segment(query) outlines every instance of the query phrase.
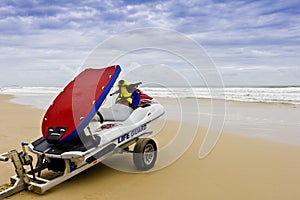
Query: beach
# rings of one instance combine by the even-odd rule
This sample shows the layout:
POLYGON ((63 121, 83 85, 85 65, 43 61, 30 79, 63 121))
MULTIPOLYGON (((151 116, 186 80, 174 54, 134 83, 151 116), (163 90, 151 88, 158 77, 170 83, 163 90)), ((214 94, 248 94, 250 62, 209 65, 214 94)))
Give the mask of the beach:
MULTIPOLYGON (((253 199, 273 200, 280 199, 300 199, 300 186, 300 145, 291 139, 294 135, 297 142, 300 136, 295 135, 299 130, 299 123, 297 119, 299 111, 299 106, 279 104, 228 102, 227 109, 228 120, 224 122, 223 131, 217 143, 211 152, 204 159, 199 159, 199 150, 209 126, 207 105, 209 104, 209 100, 199 100, 202 116, 198 127, 196 123, 189 123, 189 119, 193 118, 191 114, 180 120, 176 113, 169 113, 167 118, 162 119, 163 125, 159 134, 154 137, 160 149, 166 149, 167 152, 158 152, 158 159, 156 168, 163 168, 149 173, 126 173, 115 170, 103 164, 99 164, 52 189, 42 196, 28 191, 24 191, 9 198, 10 199, 45 199, 50 200, 66 198, 71 199, 150 199, 240 199, 248 200, 253 199), (168 159, 168 151, 172 153, 172 149, 166 148, 179 127, 188 134, 196 131, 195 137, 189 147, 180 158, 167 167, 163 167, 164 161, 168 159), (281 135, 290 134, 291 138, 281 140, 281 135), (268 136, 273 132, 280 136, 273 139, 268 136)), ((10 102, 13 96, 5 95, 0 95, 0 152, 4 152, 15 148, 20 149, 20 142, 25 141, 31 142, 41 136, 40 130, 41 120, 45 111, 30 106, 14 104, 10 102)), ((10 175, 14 174, 12 163, 4 163, 0 162, 0 184, 8 183, 10 175)), ((167 98, 160 101, 170 110, 175 105, 175 101, 167 98)), ((129 156, 125 156, 120 162, 132 164, 129 156)), ((190 106, 192 100, 186 99, 183 106, 190 106)))

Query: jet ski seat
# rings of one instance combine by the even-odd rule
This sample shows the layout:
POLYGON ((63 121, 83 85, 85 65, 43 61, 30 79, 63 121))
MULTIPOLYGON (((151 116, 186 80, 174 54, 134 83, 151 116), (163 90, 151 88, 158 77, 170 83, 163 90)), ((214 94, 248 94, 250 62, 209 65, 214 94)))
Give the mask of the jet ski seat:
POLYGON ((107 108, 101 108, 98 113, 98 114, 100 118, 100 122, 103 121, 125 121, 130 115, 133 111, 133 108, 130 107, 126 105, 117 103, 115 105, 114 103, 111 107, 107 108))

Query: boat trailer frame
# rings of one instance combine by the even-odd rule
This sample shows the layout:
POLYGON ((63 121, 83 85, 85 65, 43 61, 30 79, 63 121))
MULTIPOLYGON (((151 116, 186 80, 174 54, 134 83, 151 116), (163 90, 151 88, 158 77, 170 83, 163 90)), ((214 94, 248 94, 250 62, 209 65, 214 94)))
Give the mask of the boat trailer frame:
POLYGON ((43 194, 47 191, 54 187, 78 174, 95 165, 114 153, 113 151, 103 156, 99 159, 94 160, 90 163, 85 162, 84 164, 74 170, 70 167, 73 161, 70 159, 63 159, 65 163, 65 168, 63 172, 57 172, 56 177, 52 179, 42 178, 40 173, 48 167, 43 163, 43 155, 37 155, 37 163, 34 169, 32 164, 33 160, 32 156, 28 154, 26 148, 29 144, 24 142, 22 144, 22 151, 12 150, 8 152, 4 153, 0 155, 0 161, 9 162, 7 161, 11 160, 15 168, 16 175, 10 177, 10 187, 0 192, 0 199, 3 199, 24 190, 28 190, 39 194, 43 194), (26 169, 25 165, 26 166, 30 166, 30 170, 26 169), (35 175, 37 172, 37 176, 35 175))

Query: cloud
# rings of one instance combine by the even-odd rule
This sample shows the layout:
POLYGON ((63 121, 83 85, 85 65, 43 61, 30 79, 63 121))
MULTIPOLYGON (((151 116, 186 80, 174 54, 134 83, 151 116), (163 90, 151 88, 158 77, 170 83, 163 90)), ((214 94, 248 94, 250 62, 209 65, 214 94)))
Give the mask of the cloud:
MULTIPOLYGON (((0 49, 1 55, 0 72, 19 70, 36 69, 55 69, 59 73, 65 73, 64 68, 56 66, 66 66, 75 71, 82 64, 89 53, 100 43, 112 36, 122 32, 137 28, 150 27, 158 27, 172 29, 181 32, 201 44, 219 68, 225 67, 236 66, 236 70, 245 66, 256 69, 256 66, 281 67, 299 67, 300 37, 300 4, 298 0, 281 1, 277 0, 257 1, 253 0, 237 1, 215 0, 190 0, 122 1, 95 0, 77 1, 55 0, 51 1, 45 0, 2 0, 0 4, 0 49)), ((288 73, 284 79, 290 81, 290 79, 296 82, 296 78, 288 73)), ((18 82, 17 78, 11 77, 10 82, 18 82)), ((236 73, 234 68, 231 73, 236 73)), ((2 80, 1 84, 5 84, 2 80)), ((31 84, 29 80, 27 84, 31 84)))

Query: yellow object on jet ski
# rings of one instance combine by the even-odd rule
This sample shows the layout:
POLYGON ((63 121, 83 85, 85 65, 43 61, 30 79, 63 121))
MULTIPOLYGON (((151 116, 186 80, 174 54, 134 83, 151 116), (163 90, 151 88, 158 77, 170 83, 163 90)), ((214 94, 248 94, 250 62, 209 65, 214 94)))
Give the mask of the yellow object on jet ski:
POLYGON ((118 84, 119 88, 119 95, 116 101, 118 104, 119 102, 122 103, 126 101, 130 103, 128 104, 132 104, 132 97, 131 99, 132 94, 136 88, 136 85, 131 83, 124 80, 120 80, 118 84))

